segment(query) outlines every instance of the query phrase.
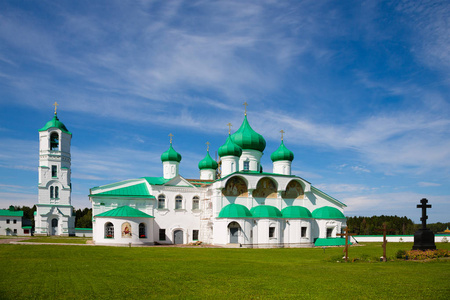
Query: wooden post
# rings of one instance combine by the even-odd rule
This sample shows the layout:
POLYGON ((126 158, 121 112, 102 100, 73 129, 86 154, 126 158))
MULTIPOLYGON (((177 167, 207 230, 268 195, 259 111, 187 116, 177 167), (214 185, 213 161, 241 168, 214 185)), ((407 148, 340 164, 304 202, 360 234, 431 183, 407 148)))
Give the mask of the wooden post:
MULTIPOLYGON (((383 234, 383 241, 382 245, 383 251, 382 261, 385 262, 387 261, 387 256, 386 252, 387 244, 387 231, 393 231, 392 229, 388 230, 387 228, 387 224, 385 221, 383 224, 383 230, 382 228, 383 234)), ((380 230, 375 230, 378 231, 382 231, 380 230)))
POLYGON ((345 229, 345 233, 343 234, 335 234, 338 236, 345 236, 345 246, 344 251, 345 255, 344 257, 346 263, 348 260, 348 256, 349 240, 349 236, 355 235, 355 233, 349 233, 349 229, 347 226, 345 229))

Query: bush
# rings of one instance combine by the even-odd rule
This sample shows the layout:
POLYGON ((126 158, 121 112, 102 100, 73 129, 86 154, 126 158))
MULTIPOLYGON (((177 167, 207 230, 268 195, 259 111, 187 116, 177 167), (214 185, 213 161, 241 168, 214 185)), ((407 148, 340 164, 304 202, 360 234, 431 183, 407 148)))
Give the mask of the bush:
POLYGON ((406 255, 409 259, 414 260, 420 260, 437 258, 444 257, 450 257, 450 251, 448 250, 442 249, 439 249, 435 250, 428 250, 424 251, 420 250, 411 250, 406 252, 406 255))
POLYGON ((397 251, 396 256, 397 259, 401 259, 405 258, 406 255, 406 251, 401 249, 397 251))

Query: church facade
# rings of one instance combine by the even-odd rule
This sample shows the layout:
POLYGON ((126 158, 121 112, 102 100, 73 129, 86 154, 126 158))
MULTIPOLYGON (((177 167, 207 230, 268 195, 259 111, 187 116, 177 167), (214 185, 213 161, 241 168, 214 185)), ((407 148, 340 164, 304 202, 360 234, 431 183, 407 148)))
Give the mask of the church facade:
MULTIPOLYGON (((274 170, 270 173, 263 172, 260 161, 266 146, 265 138, 253 130, 245 114, 242 124, 234 134, 230 132, 224 144, 218 149, 219 163, 212 159, 208 149, 204 159, 199 162, 200 179, 188 179, 179 174, 179 167, 182 157, 173 147, 171 138, 168 150, 161 155, 163 176, 131 179, 92 188, 89 196, 93 211, 93 239, 96 244, 110 245, 125 244, 143 245, 164 244, 183 244, 200 242, 208 244, 235 247, 310 247, 315 245, 335 245, 342 244, 343 239, 335 237, 347 223, 343 212, 345 204, 319 190, 306 180, 290 173, 294 155, 284 144, 283 137, 279 147, 271 155, 274 170)), ((52 206, 52 211, 41 209, 47 219, 52 217, 55 212, 56 206, 52 206)), ((67 185, 61 183, 61 190, 67 185)), ((66 214, 58 207, 62 215, 66 214)), ((51 185, 46 181, 46 186, 51 185)))

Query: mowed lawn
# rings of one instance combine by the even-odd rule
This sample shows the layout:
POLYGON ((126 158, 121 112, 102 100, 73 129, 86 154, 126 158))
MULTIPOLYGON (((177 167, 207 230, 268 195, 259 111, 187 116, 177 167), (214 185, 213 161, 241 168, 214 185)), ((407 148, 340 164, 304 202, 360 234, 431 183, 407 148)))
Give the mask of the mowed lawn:
MULTIPOLYGON (((277 249, 224 249, 220 248, 124 247, 45 245, 0 245, 0 299, 105 299, 192 298, 224 299, 289 298, 348 299, 352 298, 363 299, 397 298, 406 299, 450 299, 450 260, 443 260, 427 262, 392 261, 386 263, 372 262, 383 253, 380 244, 374 243, 350 248, 350 258, 360 257, 363 261, 348 263, 336 262, 342 255, 343 248, 277 249)), ((411 250, 412 243, 388 243, 388 256, 393 258, 398 249, 411 250)), ((450 244, 438 244, 438 248, 450 249, 450 244)))

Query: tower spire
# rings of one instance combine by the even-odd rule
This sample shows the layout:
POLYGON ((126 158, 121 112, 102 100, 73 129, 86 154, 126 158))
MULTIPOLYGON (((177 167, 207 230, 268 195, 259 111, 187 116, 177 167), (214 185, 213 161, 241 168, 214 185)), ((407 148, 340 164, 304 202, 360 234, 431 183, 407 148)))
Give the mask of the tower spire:
POLYGON ((246 117, 247 113, 247 108, 248 104, 249 103, 245 102, 243 104, 245 108, 245 113, 244 113, 246 117))
POLYGON ((281 135, 281 141, 283 141, 285 131, 284 133, 284 130, 282 130, 280 131, 281 135))
POLYGON ((207 152, 209 152, 209 147, 210 143, 208 141, 206 142, 207 148, 207 152))
POLYGON ((172 144, 173 136, 175 136, 171 133, 170 132, 168 136, 170 137, 170 144, 172 144))
POLYGON ((231 128, 232 124, 230 123, 227 124, 227 125, 229 128, 229 134, 231 134, 231 128))

